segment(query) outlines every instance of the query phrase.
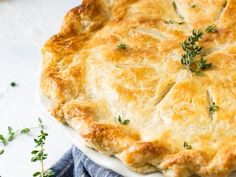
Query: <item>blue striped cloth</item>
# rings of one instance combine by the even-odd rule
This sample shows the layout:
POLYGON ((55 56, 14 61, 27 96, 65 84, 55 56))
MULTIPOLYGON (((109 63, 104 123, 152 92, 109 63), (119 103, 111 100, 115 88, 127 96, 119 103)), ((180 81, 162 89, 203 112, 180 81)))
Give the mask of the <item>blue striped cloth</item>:
POLYGON ((122 176, 108 169, 102 167, 98 165, 91 160, 77 148, 74 145, 69 151, 65 153, 63 157, 50 169, 55 172, 54 177, 120 177, 122 176))

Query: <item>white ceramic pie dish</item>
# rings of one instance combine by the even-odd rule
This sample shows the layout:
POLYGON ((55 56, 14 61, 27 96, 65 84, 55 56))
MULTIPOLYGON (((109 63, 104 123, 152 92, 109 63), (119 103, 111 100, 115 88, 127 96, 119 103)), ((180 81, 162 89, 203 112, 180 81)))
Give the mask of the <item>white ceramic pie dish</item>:
MULTIPOLYGON (((82 152, 92 160, 99 165, 112 170, 125 177, 163 177, 162 173, 158 173, 146 174, 148 175, 136 173, 128 169, 119 159, 105 155, 101 154, 94 150, 85 146, 83 138, 75 131, 71 128, 67 126, 61 124, 61 128, 65 131, 69 138, 75 146, 79 148, 82 152)), ((49 110, 50 103, 48 99, 39 92, 39 101, 42 108, 44 112, 47 117, 53 120, 54 119, 50 114, 48 110, 49 110)))

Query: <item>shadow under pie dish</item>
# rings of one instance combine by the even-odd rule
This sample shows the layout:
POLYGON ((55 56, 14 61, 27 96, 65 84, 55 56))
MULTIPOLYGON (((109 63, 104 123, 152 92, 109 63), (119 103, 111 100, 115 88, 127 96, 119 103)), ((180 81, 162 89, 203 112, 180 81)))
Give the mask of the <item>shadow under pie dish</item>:
POLYGON ((227 177, 236 167, 236 45, 236 0, 214 0, 210 1, 202 0, 197 1, 185 0, 166 1, 154 0, 84 0, 82 5, 71 10, 66 16, 60 32, 49 40, 42 49, 43 61, 41 80, 41 88, 43 92, 51 101, 51 113, 60 122, 68 124, 84 138, 87 146, 107 155, 113 155, 119 159, 132 170, 141 173, 148 173, 160 171, 167 177, 186 177, 194 175, 205 177, 227 177))

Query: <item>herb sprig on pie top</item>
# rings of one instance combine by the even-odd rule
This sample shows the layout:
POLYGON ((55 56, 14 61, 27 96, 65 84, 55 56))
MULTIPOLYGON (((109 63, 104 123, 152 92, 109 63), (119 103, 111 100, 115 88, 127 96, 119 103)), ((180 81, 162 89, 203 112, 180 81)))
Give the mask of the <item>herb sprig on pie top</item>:
POLYGON ((209 112, 212 114, 216 112, 218 109, 219 111, 219 106, 217 106, 215 102, 212 102, 209 108, 209 112))
POLYGON ((212 67, 212 63, 208 63, 206 59, 204 57, 202 52, 203 48, 198 44, 199 40, 203 38, 203 34, 205 34, 200 30, 193 30, 192 35, 187 38, 182 44, 182 49, 183 49, 185 53, 181 55, 181 64, 188 70, 190 74, 194 73, 197 75, 203 75, 203 71, 204 71, 212 67), (197 58, 201 57, 200 58, 200 59, 197 58))
POLYGON ((123 43, 119 43, 117 46, 118 49, 123 49, 123 50, 127 49, 127 45, 123 43))
POLYGON ((118 117, 115 117, 115 122, 120 124, 123 125, 127 125, 131 122, 129 121, 131 120, 127 119, 122 120, 121 116, 119 114, 118 117))
POLYGON ((192 147, 188 142, 184 141, 183 146, 184 148, 189 150, 193 148, 192 147))

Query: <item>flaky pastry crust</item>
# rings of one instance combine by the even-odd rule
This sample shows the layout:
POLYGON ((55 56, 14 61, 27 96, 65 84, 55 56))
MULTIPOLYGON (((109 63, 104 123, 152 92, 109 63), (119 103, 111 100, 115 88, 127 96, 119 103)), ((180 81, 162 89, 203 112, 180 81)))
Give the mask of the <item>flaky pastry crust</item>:
POLYGON ((87 146, 93 148, 102 153, 116 156, 132 170, 142 173, 160 171, 167 177, 186 177, 194 175, 205 177, 227 177, 236 167, 236 27, 236 0, 173 0, 141 0, 84 0, 82 5, 71 10, 66 16, 61 31, 47 42, 42 50, 43 58, 43 64, 41 80, 41 87, 43 92, 52 102, 52 114, 58 121, 67 123, 72 127, 85 139, 87 146), (207 60, 212 63, 214 67, 206 72, 204 76, 196 76, 190 77, 188 71, 181 65, 180 60, 182 52, 181 43, 190 35, 193 29, 202 29, 214 23, 217 27, 217 32, 206 34, 199 44, 204 47, 207 60), (220 109, 210 116, 208 111, 210 99, 214 100, 220 109), (119 125, 113 119, 119 115, 131 121, 128 125, 119 125), (186 149, 182 146, 185 141, 192 145, 192 149, 186 149), (127 49, 116 48, 119 43, 127 44, 127 49))

